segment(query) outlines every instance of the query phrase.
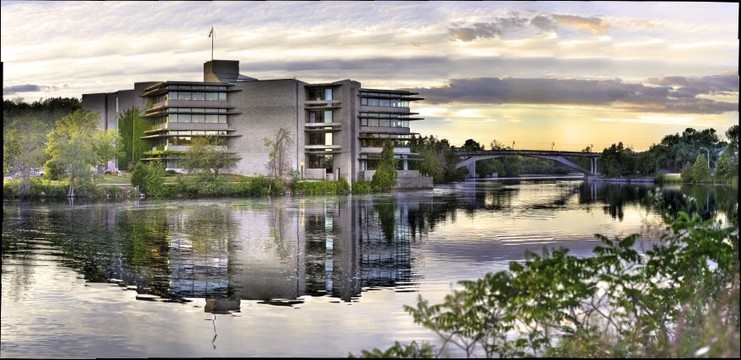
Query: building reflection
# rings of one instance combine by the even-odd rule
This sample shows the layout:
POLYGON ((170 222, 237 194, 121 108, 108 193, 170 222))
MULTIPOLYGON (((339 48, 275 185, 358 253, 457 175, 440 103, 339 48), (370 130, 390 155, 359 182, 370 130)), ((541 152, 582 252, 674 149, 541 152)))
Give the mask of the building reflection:
POLYGON ((369 286, 393 287, 398 283, 406 284, 412 281, 411 249, 412 233, 408 219, 410 204, 405 202, 398 203, 396 199, 361 199, 350 197, 339 197, 273 204, 260 208, 240 205, 230 206, 211 206, 183 209, 168 215, 169 238, 170 246, 166 259, 169 268, 168 291, 157 295, 173 299, 199 297, 207 298, 206 311, 215 313, 239 310, 240 300, 254 300, 273 305, 292 305, 300 302, 303 295, 336 297, 347 303, 360 296, 362 288, 369 286))

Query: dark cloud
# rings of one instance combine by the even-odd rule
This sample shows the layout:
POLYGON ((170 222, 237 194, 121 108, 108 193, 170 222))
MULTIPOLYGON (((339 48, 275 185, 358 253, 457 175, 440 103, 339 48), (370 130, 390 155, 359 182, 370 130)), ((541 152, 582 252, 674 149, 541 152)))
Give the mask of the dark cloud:
POLYGON ((469 25, 458 22, 454 23, 447 29, 451 39, 467 42, 479 39, 499 38, 509 33, 530 27, 541 33, 551 33, 558 31, 559 25, 578 28, 590 31, 593 35, 600 35, 605 34, 608 28, 608 24, 602 19, 598 17, 585 17, 569 15, 551 14, 538 14, 530 18, 523 16, 518 13, 515 13, 509 16, 493 18, 494 20, 486 23, 480 22, 469 25))
POLYGON ((3 95, 14 95, 18 93, 25 92, 39 92, 47 89, 49 87, 45 87, 37 85, 29 84, 20 85, 5 87, 3 89, 3 95))
POLYGON ((430 103, 474 103, 501 104, 505 103, 538 104, 602 105, 644 112, 695 113, 719 113, 738 110, 738 104, 696 97, 702 94, 711 94, 721 91, 729 93, 738 92, 738 80, 734 84, 726 75, 697 78, 670 78, 652 79, 651 85, 625 83, 620 80, 589 80, 538 78, 502 78, 494 77, 463 79, 454 79, 445 87, 408 89, 418 92, 430 103), (690 89, 684 92, 682 87, 655 85, 659 83, 676 84, 682 82, 690 89))

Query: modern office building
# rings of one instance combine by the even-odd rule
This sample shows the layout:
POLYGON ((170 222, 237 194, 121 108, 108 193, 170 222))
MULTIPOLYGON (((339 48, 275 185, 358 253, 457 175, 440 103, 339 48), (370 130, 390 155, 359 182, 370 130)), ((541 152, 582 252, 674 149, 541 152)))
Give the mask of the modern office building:
MULTIPOLYGON (((187 150, 194 136, 211 136, 217 138, 228 150, 237 154, 241 159, 231 172, 249 176, 259 174, 268 175, 269 149, 264 143, 264 138, 273 139, 280 128, 290 133, 290 168, 298 170, 304 179, 316 179, 358 181, 361 177, 370 180, 377 166, 384 140, 393 140, 399 167, 399 178, 412 186, 432 186, 431 178, 422 177, 408 165, 417 158, 410 150, 409 141, 415 134, 410 131, 410 122, 423 119, 410 111, 410 103, 423 99, 417 93, 403 90, 387 90, 362 88, 359 82, 347 79, 328 83, 312 84, 294 79, 260 80, 239 74, 239 62, 232 60, 212 60, 204 64, 203 82, 190 81, 139 82, 134 84, 134 89, 107 93, 83 94, 82 100, 83 107, 101 114, 103 127, 108 130, 118 128, 118 115, 134 107, 141 109, 141 115, 152 123, 142 138, 151 147, 141 160, 161 159, 168 169, 180 170, 179 154, 187 150)), ((117 167, 114 162, 108 167, 117 167)))

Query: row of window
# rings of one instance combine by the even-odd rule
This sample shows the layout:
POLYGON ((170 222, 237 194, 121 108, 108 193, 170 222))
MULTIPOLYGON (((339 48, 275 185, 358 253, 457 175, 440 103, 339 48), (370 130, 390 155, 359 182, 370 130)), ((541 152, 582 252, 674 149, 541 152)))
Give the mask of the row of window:
POLYGON ((223 130, 169 130, 166 134, 172 135, 176 135, 187 136, 191 135, 198 136, 223 136, 227 135, 227 131, 223 130))
POLYGON ((393 113, 365 112, 360 112, 359 115, 360 118, 377 118, 382 119, 386 118, 401 119, 408 119, 410 115, 410 114, 393 113))
POLYGON ((333 122, 333 114, 332 110, 327 110, 325 111, 310 111, 307 118, 306 123, 329 123, 333 122))
POLYGON ((160 118, 155 122, 161 124, 169 122, 172 123, 218 123, 227 124, 228 115, 218 114, 170 114, 170 115, 160 118))
POLYGON ((221 91, 227 90, 227 86, 219 86, 197 85, 173 85, 171 84, 167 86, 169 90, 223 90, 221 91))
POLYGON ((229 111, 224 108, 186 108, 172 107, 167 109, 169 113, 203 113, 207 112, 212 113, 226 113, 229 111))
POLYGON ((360 119, 361 126, 378 127, 396 127, 409 128, 409 120, 402 120, 388 119, 390 120, 382 119, 360 119))
POLYGON ((393 99, 383 99, 373 98, 361 97, 361 105, 368 106, 391 107, 409 107, 409 100, 393 99))
MULTIPOLYGON (((193 137, 187 136, 179 136, 177 137, 170 137, 166 139, 165 144, 169 145, 186 146, 192 145, 193 137)), ((215 138, 212 144, 216 145, 227 146, 227 138, 215 138)))
MULTIPOLYGON (((360 139, 360 143, 361 147, 378 147, 380 148, 384 146, 385 139, 360 139)), ((395 148, 404 147, 409 147, 410 145, 409 140, 391 140, 395 148)))
POLYGON ((207 101, 227 101, 227 92, 193 92, 171 91, 169 94, 169 99, 176 100, 191 100, 196 101, 200 100, 207 101))

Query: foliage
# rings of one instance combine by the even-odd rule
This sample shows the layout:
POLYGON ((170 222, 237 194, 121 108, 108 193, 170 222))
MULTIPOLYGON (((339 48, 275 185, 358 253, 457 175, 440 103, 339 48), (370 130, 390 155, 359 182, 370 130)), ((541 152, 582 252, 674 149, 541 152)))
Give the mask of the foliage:
POLYGON ((139 162, 131 168, 131 184, 141 192, 147 196, 155 198, 167 196, 167 191, 163 181, 166 175, 164 167, 160 162, 139 162))
POLYGON ((118 167, 121 169, 127 169, 132 164, 140 159, 149 148, 146 142, 140 139, 149 125, 147 121, 140 116, 140 110, 135 107, 122 112, 118 119, 118 130, 122 138, 122 143, 123 155, 118 158, 118 167))
POLYGON ((99 128, 99 117, 96 113, 85 110, 78 110, 62 118, 48 135, 48 142, 46 151, 51 157, 50 161, 64 168, 64 172, 69 182, 68 196, 75 196, 75 185, 84 184, 91 182, 92 175, 91 168, 103 165, 109 160, 114 159, 120 151, 120 136, 114 131, 105 131, 99 128))
POLYGON ((292 192, 296 195, 342 195, 350 193, 349 186, 347 182, 343 180, 335 181, 314 181, 305 180, 303 181, 298 181, 292 185, 292 192))
POLYGON ((28 195, 31 187, 30 180, 31 172, 33 168, 41 168, 47 158, 45 153, 47 128, 43 122, 37 118, 25 116, 10 120, 3 128, 3 174, 18 174, 21 180, 19 192, 21 196, 28 195))
POLYGON ((738 179, 739 170, 738 165, 738 156, 733 154, 730 150, 726 149, 720 157, 717 163, 716 177, 721 180, 738 179))
POLYGON ((380 191, 389 189, 395 185, 397 176, 396 164, 396 160, 394 156, 394 144, 390 141, 386 140, 380 155, 380 163, 371 181, 371 185, 374 190, 380 191))
MULTIPOLYGON (((384 351, 379 349, 367 350, 362 350, 360 357, 365 358, 433 358, 434 352, 434 348, 430 345, 425 343, 419 344, 413 341, 408 345, 403 345, 397 341, 394 345, 384 351)), ((353 354, 349 354, 348 358, 354 358, 353 354)))
POLYGON ((696 183, 707 182, 711 180, 710 175, 710 170, 707 163, 707 159, 703 154, 699 154, 696 159, 692 167, 692 182, 696 183))
POLYGON ((462 181, 467 177, 467 172, 466 168, 456 169, 455 166, 461 159, 453 153, 453 148, 447 139, 437 139, 433 136, 425 137, 413 138, 410 143, 411 152, 420 153, 421 161, 412 162, 411 168, 419 171, 421 175, 433 177, 433 183, 442 183, 454 181, 462 181))
POLYGON ((355 194, 368 194, 373 192, 372 186, 368 182, 364 181, 361 177, 361 181, 355 182, 353 182, 352 187, 352 193, 355 194))
POLYGON ((693 168, 692 164, 688 163, 687 163, 682 167, 680 176, 683 183, 693 183, 693 168))
POLYGON ((3 121, 5 125, 18 118, 26 118, 31 117, 40 120, 46 128, 52 128, 55 123, 63 117, 73 112, 82 108, 80 100, 76 98, 67 98, 57 97, 38 100, 31 103, 27 103, 21 98, 16 98, 12 100, 3 100, 3 121))
POLYGON ((723 148, 724 144, 720 142, 716 133, 715 129, 707 129, 700 131, 691 128, 687 128, 683 132, 665 136, 659 144, 651 145, 649 151, 654 157, 659 168, 666 169, 673 172, 678 172, 685 163, 693 163, 698 153, 709 153, 711 162, 716 162, 714 150, 723 148))
MULTIPOLYGON (((594 256, 585 258, 568 255, 568 249, 543 250, 542 255, 527 252, 525 262, 511 262, 508 271, 487 274, 479 280, 459 282, 462 288, 446 296, 443 303, 432 305, 420 297, 416 306, 404 306, 415 322, 437 333, 444 344, 437 352, 437 357, 449 346, 456 346, 468 356, 505 357, 539 356, 554 357, 689 357, 704 353, 708 356, 739 357, 739 265, 738 218, 733 218, 733 226, 727 227, 680 212, 657 244, 642 254, 637 251, 638 234, 612 240, 604 236, 596 235, 601 245, 594 248, 594 256)), ((361 355, 369 357, 391 354, 403 355, 404 346, 397 343, 392 351, 364 351, 361 355)))
POLYGON ((222 146, 220 138, 208 136, 204 137, 194 137, 189 150, 181 154, 181 161, 183 168, 190 173, 199 172, 213 179, 217 178, 220 172, 235 166, 241 158, 228 150, 226 146, 222 146))
POLYGON ((629 148, 625 148, 622 142, 617 143, 619 144, 613 144, 609 147, 603 150, 602 154, 598 162, 598 165, 600 174, 609 177, 619 177, 633 173, 635 168, 635 159, 634 152, 629 148))

